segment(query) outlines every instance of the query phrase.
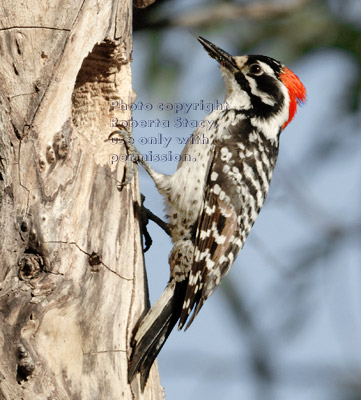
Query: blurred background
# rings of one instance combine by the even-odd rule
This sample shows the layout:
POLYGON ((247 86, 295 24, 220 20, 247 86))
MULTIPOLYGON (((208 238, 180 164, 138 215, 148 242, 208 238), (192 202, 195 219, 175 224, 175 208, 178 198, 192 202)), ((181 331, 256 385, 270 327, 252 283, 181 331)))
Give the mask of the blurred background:
MULTIPOLYGON (((308 101, 281 136, 280 153, 267 200, 245 244, 226 279, 207 302, 187 333, 174 331, 158 357, 161 380, 168 400, 218 399, 271 400, 361 400, 361 114, 360 109, 361 73, 361 0, 282 0, 276 1, 158 0, 146 9, 134 9, 133 85, 137 95, 133 112, 135 141, 141 153, 165 155, 167 160, 157 161, 156 156, 150 163, 157 171, 172 174, 178 165, 174 155, 180 154, 183 147, 182 141, 193 132, 195 121, 201 121, 210 110, 199 105, 224 100, 224 85, 216 62, 209 57, 193 35, 202 35, 233 55, 265 54, 281 61, 298 75, 307 89, 308 101), (191 110, 175 110, 175 103, 191 103, 191 110)), ((171 247, 170 238, 157 226, 150 221, 148 228, 154 243, 145 256, 151 303, 155 302, 166 285, 169 276, 168 257, 171 247)), ((164 219, 163 202, 149 177, 139 167, 141 191, 146 197, 145 206, 164 219)))

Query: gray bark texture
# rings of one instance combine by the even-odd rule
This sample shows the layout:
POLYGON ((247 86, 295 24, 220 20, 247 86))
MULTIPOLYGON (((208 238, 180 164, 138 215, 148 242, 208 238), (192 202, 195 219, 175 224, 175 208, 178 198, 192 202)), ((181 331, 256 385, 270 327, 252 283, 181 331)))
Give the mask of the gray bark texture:
POLYGON ((116 184, 123 179, 124 163, 110 164, 110 154, 125 153, 124 146, 106 141, 112 131, 111 118, 131 119, 130 109, 111 109, 112 101, 121 100, 127 105, 133 102, 130 62, 132 51, 132 9, 130 0, 50 0, 45 2, 26 0, 2 0, 0 6, 0 274, 0 400, 63 400, 164 399, 156 365, 153 367, 145 392, 141 394, 137 380, 128 385, 127 371, 133 327, 148 306, 139 221, 140 201, 137 177, 120 192, 116 184))

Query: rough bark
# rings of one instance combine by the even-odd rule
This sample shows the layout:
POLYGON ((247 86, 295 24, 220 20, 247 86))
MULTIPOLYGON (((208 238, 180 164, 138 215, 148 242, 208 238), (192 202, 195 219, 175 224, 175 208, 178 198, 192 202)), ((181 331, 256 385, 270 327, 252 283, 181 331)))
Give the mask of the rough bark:
POLYGON ((130 0, 52 0, 47 2, 3 0, 0 5, 0 189, 0 355, 0 398, 32 400, 42 399, 162 399, 163 395, 156 366, 154 367, 144 394, 140 394, 138 382, 127 385, 127 370, 131 333, 147 302, 139 223, 139 193, 137 179, 121 191, 117 190, 117 182, 122 180, 124 169, 123 163, 110 164, 110 154, 126 151, 106 140, 112 129, 110 125, 111 118, 130 119, 130 110, 111 109, 110 101, 122 99, 126 105, 132 102, 131 72, 130 67, 132 48, 130 0))

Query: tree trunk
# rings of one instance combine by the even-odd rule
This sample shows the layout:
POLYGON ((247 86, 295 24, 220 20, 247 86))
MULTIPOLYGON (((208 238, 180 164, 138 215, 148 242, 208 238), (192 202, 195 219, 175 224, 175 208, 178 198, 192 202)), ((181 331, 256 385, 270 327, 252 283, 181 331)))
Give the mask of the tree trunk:
POLYGON ((123 146, 113 144, 106 140, 112 131, 111 118, 131 119, 130 110, 110 107, 117 100, 129 105, 133 100, 130 65, 132 49, 131 16, 132 12, 130 0, 78 0, 26 1, 2 0, 0 7, 0 49, 1 55, 0 78, 0 202, 1 206, 0 225, 0 398, 29 400, 62 399, 160 399, 164 397, 155 365, 144 393, 140 393, 138 381, 128 386, 127 371, 132 330, 147 304, 147 294, 138 217, 140 204, 137 178, 120 192, 116 184, 123 179, 124 163, 110 163, 111 155, 126 151, 123 146))

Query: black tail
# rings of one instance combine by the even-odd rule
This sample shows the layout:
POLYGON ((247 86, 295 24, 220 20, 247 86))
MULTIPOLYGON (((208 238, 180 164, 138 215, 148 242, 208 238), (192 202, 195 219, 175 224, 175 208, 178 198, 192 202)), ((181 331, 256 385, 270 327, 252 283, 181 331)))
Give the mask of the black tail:
POLYGON ((171 281, 161 296, 152 308, 148 312, 142 320, 136 333, 133 340, 133 350, 131 355, 128 373, 128 381, 131 382, 137 373, 140 372, 140 378, 141 388, 143 392, 149 373, 154 361, 179 318, 181 313, 186 289, 186 281, 176 283, 171 281))

